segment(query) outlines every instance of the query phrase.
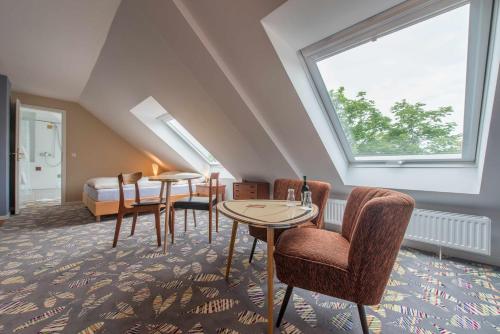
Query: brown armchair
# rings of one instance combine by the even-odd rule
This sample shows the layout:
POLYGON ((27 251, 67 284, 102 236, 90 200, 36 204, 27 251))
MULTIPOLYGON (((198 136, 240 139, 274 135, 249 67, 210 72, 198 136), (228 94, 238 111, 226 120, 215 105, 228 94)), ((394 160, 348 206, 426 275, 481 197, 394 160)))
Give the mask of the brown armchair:
POLYGON ((395 261, 414 207, 414 201, 410 196, 394 191, 383 189, 360 187, 353 190, 348 199, 343 221, 341 234, 319 229, 307 229, 300 231, 293 229, 284 232, 277 243, 274 255, 277 275, 282 282, 288 285, 277 322, 279 327, 293 288, 297 287, 350 301, 357 304, 364 334, 369 332, 363 305, 374 305, 380 302, 395 261))
MULTIPOLYGON (((319 210, 318 214, 315 219, 299 226, 299 228, 307 227, 312 228, 323 228, 324 223, 323 220, 324 211, 329 195, 331 187, 329 183, 317 181, 308 181, 307 183, 312 193, 312 202, 318 206, 319 210)), ((300 200, 300 193, 303 182, 302 180, 290 179, 277 179, 274 183, 273 199, 280 200, 287 200, 288 189, 293 188, 295 191, 295 198, 300 200)), ((266 229, 252 226, 250 224, 249 229, 250 235, 254 237, 254 239, 250 255, 249 262, 252 262, 253 255, 255 251, 257 240, 267 241, 267 236, 266 229)), ((287 229, 275 229, 274 235, 275 243, 281 233, 287 229)))

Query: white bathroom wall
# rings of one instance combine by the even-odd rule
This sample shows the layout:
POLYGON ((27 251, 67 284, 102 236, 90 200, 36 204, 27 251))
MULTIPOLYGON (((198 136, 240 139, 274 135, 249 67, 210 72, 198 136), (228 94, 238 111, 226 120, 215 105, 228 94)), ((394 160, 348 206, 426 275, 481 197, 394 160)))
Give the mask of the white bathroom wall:
POLYGON ((22 107, 21 112, 20 137, 21 149, 25 154, 20 163, 20 176, 21 202, 43 200, 57 200, 61 198, 62 132, 62 114, 57 112, 51 112, 43 110, 39 110, 27 107, 22 107))

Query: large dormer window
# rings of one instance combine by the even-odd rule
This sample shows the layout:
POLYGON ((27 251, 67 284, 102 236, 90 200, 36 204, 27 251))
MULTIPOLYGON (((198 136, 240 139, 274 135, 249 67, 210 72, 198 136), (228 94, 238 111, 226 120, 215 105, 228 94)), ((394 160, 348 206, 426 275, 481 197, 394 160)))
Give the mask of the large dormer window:
POLYGON ((489 0, 433 0, 429 1, 408 1, 344 30, 301 50, 319 98, 348 159, 352 163, 390 163, 475 162, 480 124, 493 2, 489 0))

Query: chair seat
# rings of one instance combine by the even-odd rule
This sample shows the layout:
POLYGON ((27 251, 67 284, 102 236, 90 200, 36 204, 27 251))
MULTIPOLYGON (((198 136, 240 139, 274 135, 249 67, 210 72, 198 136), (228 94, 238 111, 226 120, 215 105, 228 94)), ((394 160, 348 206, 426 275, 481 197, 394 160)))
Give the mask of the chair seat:
POLYGON ((146 206, 157 205, 163 204, 163 203, 157 200, 158 201, 143 201, 138 203, 136 202, 131 204, 132 207, 146 206))
POLYGON ((336 267, 340 269, 347 270, 348 264, 349 242, 339 234, 331 231, 316 229, 309 229, 291 229, 282 234, 280 239, 276 247, 276 253, 280 253, 283 257, 292 257, 325 265, 336 267))
MULTIPOLYGON (((173 203, 173 208, 176 209, 184 209, 205 210, 209 210, 209 197, 204 197, 193 196, 191 197, 187 197, 181 198, 177 200, 173 203)), ((216 198, 214 195, 212 198, 212 205, 216 205, 216 198)))
POLYGON ((347 300, 353 291, 348 291, 349 283, 348 267, 349 241, 337 233, 321 229, 305 228, 303 229, 290 229, 283 232, 280 237, 276 246, 274 255, 276 263, 277 277, 284 283, 296 287, 319 292, 331 296, 336 295, 347 300), (338 291, 340 286, 343 289, 347 291, 338 291))
MULTIPOLYGON (((268 229, 259 227, 249 226, 249 234, 253 237, 263 241, 267 241, 267 230, 268 229)), ((296 227, 299 228, 317 228, 317 227, 313 222, 309 221, 307 222, 302 224, 296 227)), ((275 229, 274 232, 274 240, 276 243, 278 239, 283 232, 289 229, 289 228, 285 229, 275 229)))

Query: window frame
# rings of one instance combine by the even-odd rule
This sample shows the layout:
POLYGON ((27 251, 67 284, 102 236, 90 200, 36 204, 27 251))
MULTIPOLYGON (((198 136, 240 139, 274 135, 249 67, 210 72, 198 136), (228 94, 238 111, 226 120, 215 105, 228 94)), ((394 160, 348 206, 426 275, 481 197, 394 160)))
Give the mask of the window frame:
POLYGON ((347 159, 352 164, 364 166, 385 164, 389 165, 424 164, 476 164, 479 134, 483 104, 485 82, 494 9, 494 0, 407 0, 402 3, 321 40, 300 50, 299 56, 305 68, 314 91, 322 109, 330 123, 331 129, 336 134, 347 159), (317 62, 368 42, 400 30, 462 6, 470 3, 466 83, 462 157, 453 159, 435 158, 428 156, 416 156, 412 158, 399 159, 398 156, 375 156, 371 159, 357 160, 353 153, 318 68, 317 62))
POLYGON ((163 124, 169 128, 184 142, 191 148, 211 166, 220 166, 221 164, 195 137, 190 134, 204 150, 212 156, 215 160, 215 162, 211 162, 204 152, 201 151, 191 140, 191 139, 186 137, 177 127, 170 123, 171 120, 176 121, 179 125, 183 127, 185 131, 189 133, 178 121, 169 114, 164 114, 157 117, 158 120, 162 121, 163 124))

